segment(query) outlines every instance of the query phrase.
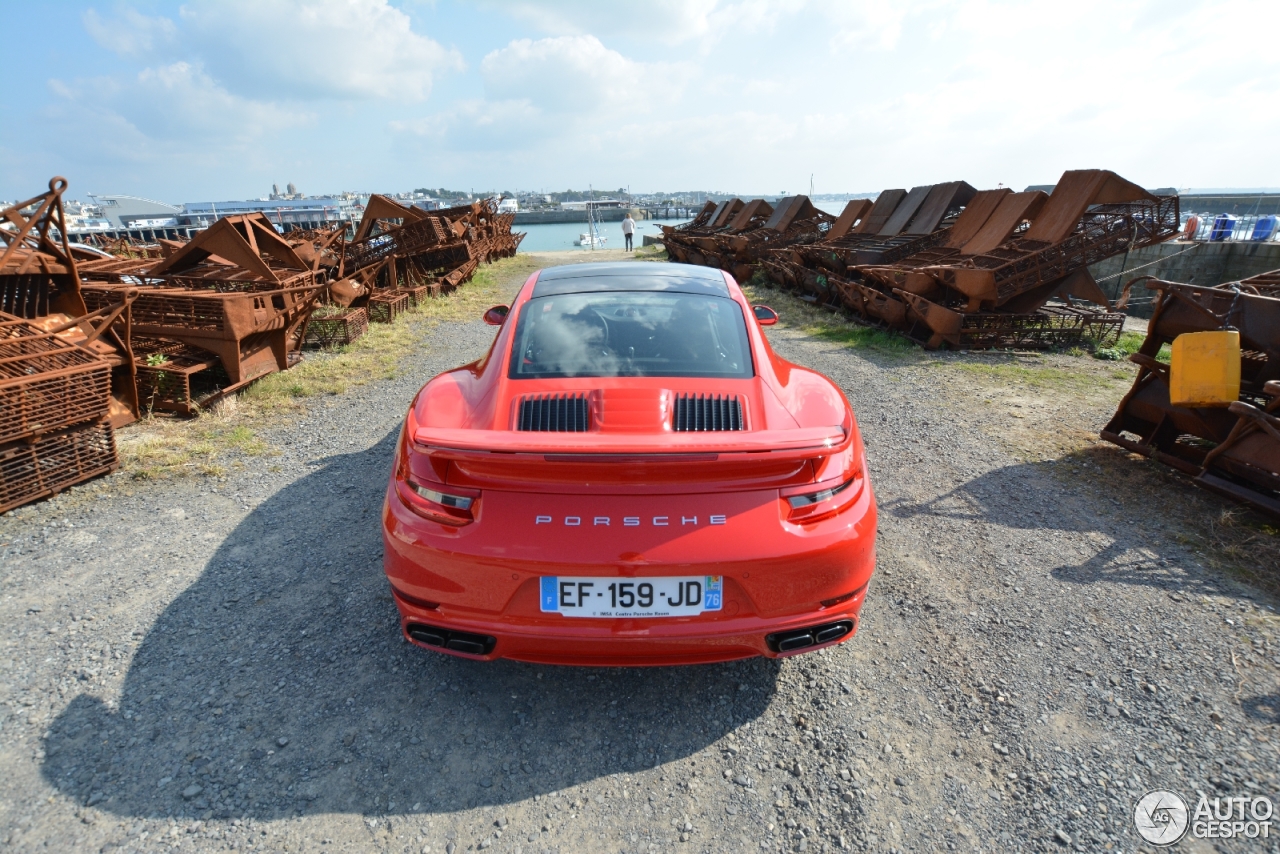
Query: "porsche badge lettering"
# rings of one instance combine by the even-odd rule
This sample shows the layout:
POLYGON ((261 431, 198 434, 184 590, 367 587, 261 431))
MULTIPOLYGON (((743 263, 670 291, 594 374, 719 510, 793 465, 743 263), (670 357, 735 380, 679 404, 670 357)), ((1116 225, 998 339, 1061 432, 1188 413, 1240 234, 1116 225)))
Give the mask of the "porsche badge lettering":
MULTIPOLYGON (((654 516, 647 520, 638 516, 621 516, 621 527, 638 527, 645 524, 656 527, 671 527, 700 526, 700 516, 654 516)), ((604 516, 587 517, 575 516, 564 516, 558 522, 552 515, 536 515, 534 525, 558 525, 572 527, 588 526, 593 527, 601 526, 608 527, 612 525, 614 517, 604 516)), ((715 514, 703 517, 701 524, 718 525, 727 525, 727 516, 723 514, 715 514)))

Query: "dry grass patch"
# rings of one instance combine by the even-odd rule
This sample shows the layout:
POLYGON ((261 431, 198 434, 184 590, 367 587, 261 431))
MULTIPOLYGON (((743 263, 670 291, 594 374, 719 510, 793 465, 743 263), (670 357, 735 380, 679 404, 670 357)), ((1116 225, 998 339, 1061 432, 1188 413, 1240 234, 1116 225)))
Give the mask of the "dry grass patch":
POLYGON ((275 453, 248 424, 238 423, 237 413, 230 408, 189 420, 160 417, 147 417, 126 429, 117 432, 117 443, 122 469, 134 479, 151 480, 184 475, 218 476, 224 474, 230 457, 260 456, 275 453))
POLYGON ((1017 356, 997 361, 989 359, 957 361, 949 364, 938 363, 940 367, 973 377, 984 385, 1006 388, 1016 386, 1042 391, 1069 392, 1097 392, 1102 387, 1122 387, 1132 381, 1132 372, 1116 369, 1097 370, 1095 366, 1088 363, 1073 364, 1069 362, 1054 364, 1039 356, 1017 356))

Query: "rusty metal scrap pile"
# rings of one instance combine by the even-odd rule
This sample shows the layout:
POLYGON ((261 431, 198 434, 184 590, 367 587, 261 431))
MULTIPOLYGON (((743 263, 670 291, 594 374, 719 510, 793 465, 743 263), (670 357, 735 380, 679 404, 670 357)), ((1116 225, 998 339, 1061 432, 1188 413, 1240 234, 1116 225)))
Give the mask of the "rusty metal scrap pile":
POLYGON ((1002 189, 979 191, 962 181, 883 191, 875 200, 851 200, 838 218, 816 210, 805 196, 786 197, 773 209, 764 200, 709 203, 690 224, 664 228, 664 241, 673 260, 721 267, 743 282, 762 270, 773 282, 819 304, 844 310, 860 320, 900 331, 928 347, 979 348, 1019 346, 1060 346, 1091 337, 1104 343, 1119 336, 1125 317, 1101 290, 1087 267, 1119 253, 1168 240, 1178 232, 1179 210, 1177 196, 1158 197, 1106 170, 1078 170, 1065 172, 1051 193, 1002 189))
POLYGON ((1144 345, 1130 359, 1139 366, 1139 375, 1101 435, 1110 442, 1163 463, 1192 476, 1198 485, 1251 506, 1280 520, 1280 274, 1280 270, 1209 288, 1146 278, 1146 287, 1155 293, 1156 303, 1144 345), (1207 332, 1234 332, 1238 338, 1239 354, 1229 353, 1231 374, 1238 359, 1238 397, 1211 402, 1175 403, 1171 390, 1173 366, 1157 360, 1163 346, 1183 335, 1207 332))
POLYGON ((470 278, 480 263, 514 254, 523 235, 510 232, 514 217, 487 201, 429 213, 375 195, 353 241, 347 242, 344 227, 279 234, 264 214, 226 216, 188 242, 166 241, 147 248, 119 241, 94 252, 67 242, 61 197, 67 181, 55 177, 46 193, 0 211, 0 502, 1 513, 117 467, 113 430, 155 409, 192 414, 218 398, 299 362, 304 342, 345 343, 367 328, 367 318, 392 321, 399 309, 452 290, 470 278), (308 326, 318 304, 337 314, 317 321, 318 328, 338 323, 346 333, 308 338, 308 326))

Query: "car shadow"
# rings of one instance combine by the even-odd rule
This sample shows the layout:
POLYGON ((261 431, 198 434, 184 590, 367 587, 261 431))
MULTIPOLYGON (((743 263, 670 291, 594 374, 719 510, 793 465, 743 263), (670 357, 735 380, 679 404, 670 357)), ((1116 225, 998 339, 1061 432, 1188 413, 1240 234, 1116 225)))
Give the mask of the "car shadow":
POLYGON ((42 773, 55 789, 79 802, 122 816, 275 818, 303 813, 342 812, 376 815, 447 811, 508 803, 619 772, 632 772, 693 755, 766 710, 777 688, 778 662, 760 659, 715 666, 645 669, 593 669, 473 662, 422 650, 403 641, 381 564, 380 510, 395 433, 367 451, 330 457, 252 511, 218 547, 199 579, 171 603, 139 643, 115 706, 87 693, 72 699, 47 732, 42 773))
MULTIPOLYGON (((881 511, 902 519, 925 516, 966 523, 987 523, 1051 536, 1057 532, 1103 535, 1106 542, 1084 561, 1049 566, 1052 577, 1080 585, 1106 582, 1148 586, 1194 594, 1238 594, 1238 590, 1200 569, 1191 568, 1189 555, 1170 537, 1153 537, 1136 523, 1156 521, 1144 513, 1139 495, 1126 495, 1108 486, 1106 469, 1099 467, 1097 454, 1087 452, 1067 455, 1052 463, 1023 463, 994 469, 928 501, 914 502, 900 500, 881 503, 881 511)), ((1010 556, 1016 564, 1035 560, 1033 551, 1010 556)), ((1061 555, 1061 549, 1045 549, 1045 554, 1061 555)))
POLYGON ((1280 692, 1263 695, 1258 695, 1242 700, 1241 705, 1248 716, 1255 720, 1270 724, 1280 725, 1280 692))

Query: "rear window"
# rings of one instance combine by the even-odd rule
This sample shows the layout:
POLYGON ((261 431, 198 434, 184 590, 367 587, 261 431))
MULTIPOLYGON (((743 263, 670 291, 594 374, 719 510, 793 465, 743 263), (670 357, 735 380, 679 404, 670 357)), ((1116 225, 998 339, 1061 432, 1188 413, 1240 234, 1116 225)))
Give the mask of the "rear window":
POLYGON ((748 378, 753 374, 744 317, 739 305, 731 299, 686 293, 618 291, 559 295, 530 299, 520 312, 509 376, 515 378, 606 377, 631 376, 748 378))

